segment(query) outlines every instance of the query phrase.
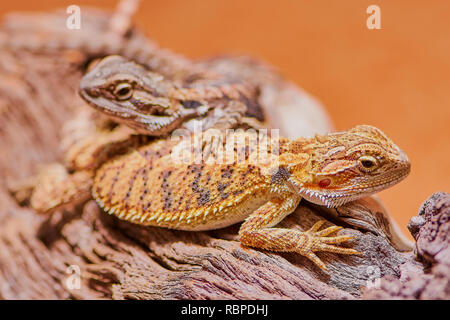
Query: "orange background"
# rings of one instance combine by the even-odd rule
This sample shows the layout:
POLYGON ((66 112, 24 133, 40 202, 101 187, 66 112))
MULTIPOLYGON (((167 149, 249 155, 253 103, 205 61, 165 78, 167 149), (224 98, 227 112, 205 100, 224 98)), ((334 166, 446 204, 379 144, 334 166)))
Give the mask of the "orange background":
MULTIPOLYGON (((287 77, 321 100, 329 112, 337 130, 346 129, 358 124, 372 124, 386 132, 409 156, 412 162, 412 172, 406 180, 394 187, 379 194, 389 211, 405 232, 409 218, 417 213, 421 203, 435 191, 450 191, 450 34, 450 1, 403 1, 357 0, 353 1, 247 0, 144 0, 135 20, 158 44, 190 57, 200 57, 227 52, 244 53, 259 57, 278 67, 287 77), (366 25, 366 7, 376 3, 381 9, 381 30, 367 30, 366 25)), ((35 11, 67 6, 73 4, 113 8, 117 1, 24 1, 16 0, 0 2, 0 14, 20 10, 35 11)))

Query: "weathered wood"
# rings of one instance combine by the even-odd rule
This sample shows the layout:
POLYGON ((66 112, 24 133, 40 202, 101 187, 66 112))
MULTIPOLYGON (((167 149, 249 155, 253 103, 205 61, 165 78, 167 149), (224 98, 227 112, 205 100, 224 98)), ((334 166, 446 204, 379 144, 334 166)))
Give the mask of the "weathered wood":
MULTIPOLYGON (((128 299, 353 299, 362 297, 362 288, 373 283, 374 274, 397 279, 403 275, 405 265, 414 275, 422 276, 429 262, 415 262, 414 252, 404 252, 408 247, 407 241, 397 237, 382 205, 373 198, 364 199, 337 209, 329 209, 302 202, 296 212, 280 223, 286 227, 306 229, 319 219, 325 218, 331 223, 346 227, 340 232, 357 235, 357 239, 346 244, 364 253, 361 257, 318 253, 331 271, 326 275, 304 257, 294 254, 278 254, 242 247, 237 240, 238 225, 219 230, 206 232, 185 232, 133 225, 103 213, 93 201, 49 216, 41 216, 29 209, 18 206, 8 194, 7 185, 36 173, 39 165, 61 159, 58 149, 61 126, 82 102, 75 91, 86 62, 87 48, 75 46, 70 50, 56 49, 44 52, 17 50, 5 47, 0 49, 0 200, 0 299, 95 299, 99 298, 128 299), (72 287, 74 276, 69 266, 80 268, 81 284, 79 288, 72 287)), ((413 227, 420 255, 435 258, 438 266, 449 261, 449 255, 443 256, 420 244, 434 231, 426 224, 413 227)), ((302 117, 308 96, 290 85, 289 117, 302 117)), ((106 29, 107 18, 92 11, 92 24, 85 24, 82 33, 101 35, 106 29)), ((427 279, 449 278, 438 269, 435 273, 427 275, 427 279)), ((448 246, 448 225, 443 234, 439 239, 448 246)), ((34 26, 21 28, 22 33, 38 32, 34 26)), ((319 112, 311 117, 322 123, 327 123, 319 112)), ((4 37, 20 31, 4 28, 4 37)), ((365 291, 365 297, 378 298, 369 291, 365 291)), ((431 215, 424 212, 425 220, 431 215)), ((315 108, 309 104, 305 108, 315 108)))
POLYGON ((450 248, 449 244, 450 240, 450 193, 439 192, 432 195, 422 206, 417 216, 413 217, 408 224, 408 228, 416 240, 415 252, 417 253, 417 261, 413 260, 409 260, 404 264, 400 266, 400 277, 396 278, 391 276, 387 276, 381 279, 379 283, 379 288, 375 288, 365 291, 363 297, 367 299, 450 299, 450 248))

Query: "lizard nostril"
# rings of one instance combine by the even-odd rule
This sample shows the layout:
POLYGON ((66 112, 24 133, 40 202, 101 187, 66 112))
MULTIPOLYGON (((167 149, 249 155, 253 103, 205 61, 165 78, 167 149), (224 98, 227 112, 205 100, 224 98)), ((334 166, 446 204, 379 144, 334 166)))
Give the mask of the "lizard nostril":
POLYGON ((86 89, 84 90, 89 96, 94 97, 98 97, 100 95, 98 90, 90 88, 91 89, 86 89))

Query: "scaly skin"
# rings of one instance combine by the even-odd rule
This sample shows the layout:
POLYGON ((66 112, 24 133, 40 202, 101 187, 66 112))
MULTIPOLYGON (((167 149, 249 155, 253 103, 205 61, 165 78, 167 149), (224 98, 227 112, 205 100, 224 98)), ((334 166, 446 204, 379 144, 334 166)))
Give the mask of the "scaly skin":
POLYGON ((202 129, 217 128, 225 129, 235 127, 240 124, 250 122, 252 127, 263 127, 264 116, 261 107, 258 102, 258 94, 257 87, 240 80, 233 80, 220 77, 216 79, 196 78, 187 85, 171 80, 167 80, 160 74, 148 71, 142 66, 119 56, 110 56, 103 59, 84 75, 81 81, 79 91, 82 98, 97 110, 106 114, 117 122, 126 124, 141 134, 159 136, 166 134, 182 126, 189 128, 189 120, 194 119, 203 123, 202 129))
MULTIPOLYGON (((375 193, 399 182, 409 174, 410 166, 407 156, 388 138, 379 130, 370 126, 358 126, 348 131, 311 138, 269 140, 269 161, 263 162, 254 161, 255 152, 253 143, 248 142, 244 147, 235 149, 233 155, 240 151, 245 150, 244 160, 223 164, 203 159, 199 164, 175 162, 173 158, 175 147, 180 145, 173 141, 161 140, 138 148, 127 154, 105 163, 96 172, 91 194, 101 207, 122 219, 140 224, 192 231, 209 230, 223 227, 245 220, 239 231, 240 240, 243 245, 269 250, 297 252, 309 258, 321 268, 326 269, 324 263, 315 255, 315 251, 326 251, 344 254, 359 254, 353 249, 337 247, 332 245, 349 240, 350 236, 326 237, 340 227, 331 227, 318 232, 322 222, 317 223, 307 232, 272 227, 293 212, 302 198, 317 204, 333 207, 375 193), (270 147, 273 142, 279 142, 279 149, 270 147)), ((228 137, 249 139, 252 135, 245 133, 235 133, 228 137)))

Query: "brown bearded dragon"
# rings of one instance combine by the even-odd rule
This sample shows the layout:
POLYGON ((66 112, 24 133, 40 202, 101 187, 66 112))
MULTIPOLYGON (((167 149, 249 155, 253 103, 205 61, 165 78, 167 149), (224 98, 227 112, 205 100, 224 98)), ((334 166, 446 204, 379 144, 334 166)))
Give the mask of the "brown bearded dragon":
MULTIPOLYGON (((302 198, 313 203, 330 207, 335 207, 356 199, 372 194, 396 184, 407 176, 410 170, 410 163, 407 156, 377 128, 363 125, 347 131, 309 138, 289 139, 267 137, 267 161, 255 161, 257 152, 262 151, 251 132, 233 132, 226 136, 227 140, 245 142, 230 148, 232 161, 218 162, 204 157, 198 163, 180 161, 174 155, 180 150, 192 150, 190 145, 173 139, 161 139, 138 146, 121 155, 107 159, 94 170, 77 172, 64 181, 48 180, 38 195, 41 203, 62 203, 71 201, 69 194, 84 193, 86 198, 90 194, 104 210, 122 219, 138 224, 190 231, 210 230, 224 227, 243 221, 239 234, 242 245, 273 251, 299 253, 309 258, 322 269, 327 270, 325 265, 314 252, 323 251, 345 254, 360 254, 355 250, 334 245, 354 238, 347 235, 328 236, 342 227, 335 226, 319 231, 323 221, 317 223, 305 232, 275 227, 284 217, 293 212, 302 198)), ((220 159, 214 148, 212 159, 220 159)))
POLYGON ((317 223, 306 232, 273 227, 287 215, 293 212, 302 198, 316 204, 332 207, 375 193, 397 183, 406 177, 410 170, 409 158, 397 146, 378 129, 370 126, 358 126, 348 131, 309 138, 300 138, 295 140, 268 138, 268 161, 255 161, 255 154, 262 149, 255 147, 253 134, 242 132, 234 133, 226 137, 245 142, 234 146, 230 163, 218 163, 204 159, 198 163, 180 163, 172 152, 182 142, 160 141, 140 147, 127 154, 105 163, 96 172, 92 189, 92 194, 97 203, 108 212, 126 220, 139 224, 194 231, 221 228, 244 220, 239 232, 240 240, 244 245, 267 250, 297 252, 309 258, 322 269, 327 268, 316 255, 315 251, 325 251, 346 254, 359 254, 353 249, 337 247, 333 245, 353 238, 346 235, 326 237, 341 228, 336 226, 319 231, 323 221, 317 223), (243 153, 242 161, 237 161, 239 152, 243 153))
POLYGON ((210 128, 227 129, 246 124, 254 128, 260 128, 265 127, 263 111, 258 102, 258 92, 256 87, 238 79, 219 78, 215 80, 200 78, 194 82, 184 86, 180 85, 175 81, 168 80, 158 73, 152 72, 139 65, 120 56, 110 56, 103 59, 98 63, 82 78, 79 91, 82 98, 92 106, 116 121, 125 124, 142 134, 155 136, 159 136, 169 133, 174 129, 184 127, 193 130, 193 124, 188 120, 193 119, 202 122, 202 129, 206 130, 210 128))

